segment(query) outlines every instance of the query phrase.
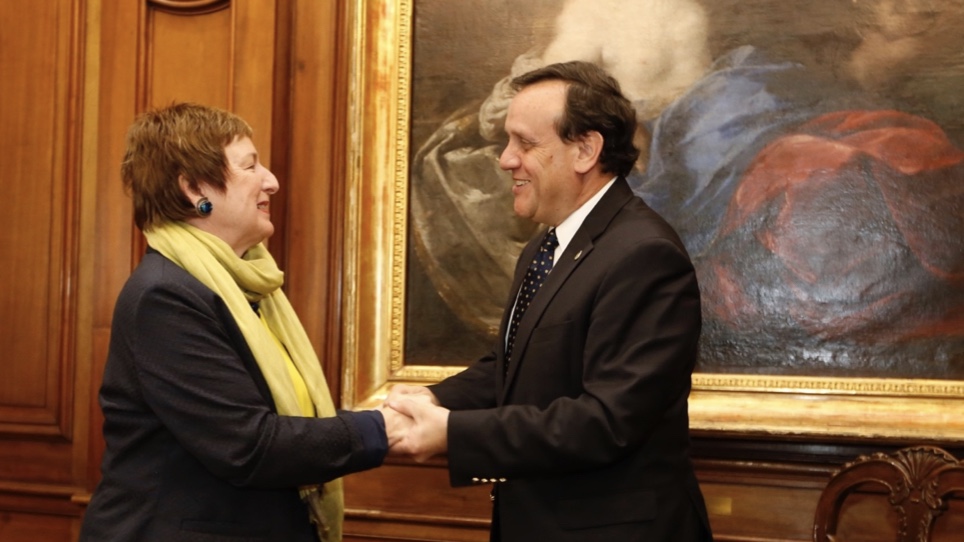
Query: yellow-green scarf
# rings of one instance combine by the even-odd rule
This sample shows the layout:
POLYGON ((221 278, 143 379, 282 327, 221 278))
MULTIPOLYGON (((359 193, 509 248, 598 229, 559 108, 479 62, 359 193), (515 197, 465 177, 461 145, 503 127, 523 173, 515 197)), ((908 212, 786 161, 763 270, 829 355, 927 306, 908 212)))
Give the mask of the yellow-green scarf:
MULTIPOLYGON (((331 417, 336 413, 327 383, 314 350, 299 320, 282 290, 283 274, 266 248, 260 244, 248 250, 242 258, 238 257, 228 244, 215 236, 182 222, 159 225, 145 234, 149 245, 192 275, 224 300, 247 342, 268 385, 279 414, 289 416, 301 416, 296 394, 282 354, 255 312, 251 309, 250 302, 259 302, 260 310, 271 329, 286 348, 305 382, 319 417, 331 417)), ((341 478, 325 483, 322 489, 317 486, 307 486, 300 489, 301 498, 308 504, 312 521, 317 525, 319 536, 323 542, 338 542, 342 540, 343 492, 341 478)))

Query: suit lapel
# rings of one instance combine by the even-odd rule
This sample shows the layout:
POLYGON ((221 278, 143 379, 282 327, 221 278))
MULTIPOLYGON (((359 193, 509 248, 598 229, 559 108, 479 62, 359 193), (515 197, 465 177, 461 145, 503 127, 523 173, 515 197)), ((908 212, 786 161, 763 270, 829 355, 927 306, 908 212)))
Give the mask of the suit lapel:
MULTIPOLYGON (((563 253, 555 263, 545 282, 527 309, 518 329, 514 345, 514 357, 509 366, 505 384, 501 386, 499 404, 503 403, 508 390, 513 383, 521 361, 525 356, 526 347, 537 324, 555 296, 560 292, 575 269, 589 258, 594 246, 594 242, 605 230, 621 208, 634 196, 624 178, 618 178, 586 218, 563 253)), ((527 265, 518 265, 511 291, 513 293, 509 303, 513 304, 526 270, 527 265)), ((520 262, 528 262, 533 258, 542 233, 533 241, 528 244, 520 257, 520 262)), ((502 319, 500 336, 504 338, 512 310, 507 310, 502 319)), ((500 385, 502 371, 497 371, 497 381, 500 385)), ((502 364, 506 363, 503 347, 501 356, 502 364)))

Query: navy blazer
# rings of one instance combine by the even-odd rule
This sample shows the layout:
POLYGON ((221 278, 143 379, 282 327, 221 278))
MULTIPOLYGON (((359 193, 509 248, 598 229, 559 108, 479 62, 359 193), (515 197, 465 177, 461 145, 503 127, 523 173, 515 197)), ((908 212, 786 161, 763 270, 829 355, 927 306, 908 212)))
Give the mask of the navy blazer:
POLYGON ((468 369, 431 387, 441 404, 450 409, 448 436, 449 477, 453 486, 497 482, 492 539, 507 542, 541 540, 564 541, 710 541, 708 514, 690 462, 687 403, 701 326, 700 299, 695 272, 687 252, 673 229, 633 193, 621 177, 610 187, 584 221, 525 313, 518 331, 507 378, 503 382, 504 340, 508 319, 528 261, 537 250, 541 235, 527 245, 520 256, 496 347, 468 369))
POLYGON ((388 449, 380 412, 340 412, 336 417, 321 419, 278 415, 267 385, 231 313, 221 298, 184 270, 155 251, 149 250, 122 290, 115 306, 108 358, 99 397, 103 413, 106 450, 102 466, 102 477, 84 517, 80 540, 94 542, 252 541, 318 542, 296 487, 323 482, 354 472, 380 465, 388 449))

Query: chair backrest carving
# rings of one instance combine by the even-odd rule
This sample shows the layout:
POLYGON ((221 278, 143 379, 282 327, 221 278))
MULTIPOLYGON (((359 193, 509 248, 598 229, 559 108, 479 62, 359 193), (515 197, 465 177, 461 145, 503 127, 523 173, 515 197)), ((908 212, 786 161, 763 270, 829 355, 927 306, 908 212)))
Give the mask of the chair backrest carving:
POLYGON ((964 463, 943 449, 930 446, 918 446, 901 449, 891 454, 879 453, 859 457, 854 461, 846 464, 834 474, 822 493, 818 503, 814 523, 813 542, 835 542, 840 510, 845 498, 858 487, 870 485, 882 486, 888 493, 888 501, 897 514, 898 523, 894 540, 901 542, 929 542, 932 522, 948 508, 945 499, 950 493, 964 492, 964 463))

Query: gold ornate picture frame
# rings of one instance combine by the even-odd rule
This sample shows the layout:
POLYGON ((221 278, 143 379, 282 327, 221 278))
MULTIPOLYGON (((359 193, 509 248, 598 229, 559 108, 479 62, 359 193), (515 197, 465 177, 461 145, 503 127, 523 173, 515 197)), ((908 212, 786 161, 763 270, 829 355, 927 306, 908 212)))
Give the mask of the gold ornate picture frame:
MULTIPOLYGON (((348 165, 344 281, 343 406, 358 409, 378 404, 394 383, 432 383, 456 372, 461 368, 405 364, 404 358, 408 200, 410 101, 413 0, 354 0, 349 9, 352 50, 348 134, 348 165)), ((690 403, 691 428, 697 433, 794 438, 964 443, 964 382, 952 380, 849 378, 814 376, 767 376, 694 373, 690 403)))

